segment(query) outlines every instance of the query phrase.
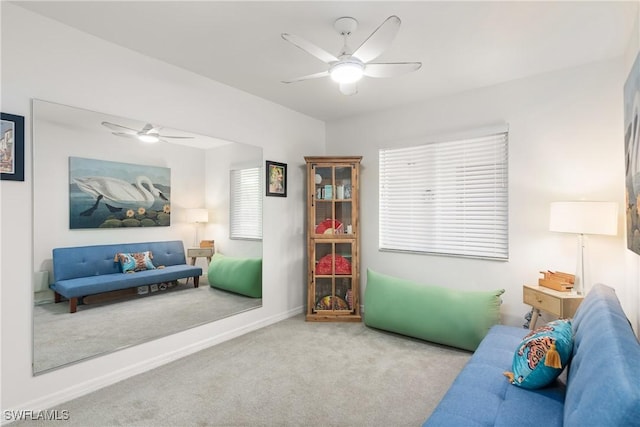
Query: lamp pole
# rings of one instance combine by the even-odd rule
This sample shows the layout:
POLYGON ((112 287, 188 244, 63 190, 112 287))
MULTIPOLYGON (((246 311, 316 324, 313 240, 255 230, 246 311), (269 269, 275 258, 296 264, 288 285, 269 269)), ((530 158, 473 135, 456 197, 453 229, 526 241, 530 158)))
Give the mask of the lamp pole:
POLYGON ((579 256, 577 258, 577 262, 576 273, 574 283, 574 288, 573 288, 578 295, 584 295, 585 291, 585 283, 587 279, 585 272, 585 259, 586 241, 584 233, 577 234, 579 256))

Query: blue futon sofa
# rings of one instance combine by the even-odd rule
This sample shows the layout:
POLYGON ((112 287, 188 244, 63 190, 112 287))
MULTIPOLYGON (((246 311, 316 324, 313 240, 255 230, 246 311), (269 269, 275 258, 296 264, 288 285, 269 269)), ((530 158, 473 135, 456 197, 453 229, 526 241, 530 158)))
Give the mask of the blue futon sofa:
POLYGON ((199 283, 199 278, 202 274, 202 269, 186 263, 184 247, 182 241, 161 241, 153 242, 118 244, 57 248, 53 249, 53 269, 54 283, 49 286, 55 293, 55 301, 60 302, 63 296, 69 300, 69 313, 75 313, 77 309, 78 298, 94 294, 146 285, 173 281, 183 278, 193 277, 195 288, 199 283), (142 271, 124 273, 116 255, 124 253, 142 253, 148 251, 152 253, 152 265, 142 271))
POLYGON ((571 325, 573 330, 573 348, 565 381, 557 380, 549 386, 533 390, 518 387, 509 383, 503 373, 511 370, 515 351, 528 331, 521 328, 498 325, 492 327, 432 414, 424 424, 425 427, 446 426, 545 426, 573 426, 621 427, 640 426, 640 345, 624 313, 613 289, 603 285, 596 285, 591 289, 578 309, 571 325))

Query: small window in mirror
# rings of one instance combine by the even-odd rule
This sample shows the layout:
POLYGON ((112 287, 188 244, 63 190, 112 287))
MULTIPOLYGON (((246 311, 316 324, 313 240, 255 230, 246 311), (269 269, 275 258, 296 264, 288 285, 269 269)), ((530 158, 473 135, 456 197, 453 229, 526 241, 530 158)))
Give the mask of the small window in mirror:
POLYGON ((262 190, 261 167, 252 168, 238 169, 230 171, 230 239, 239 239, 262 240, 262 190))

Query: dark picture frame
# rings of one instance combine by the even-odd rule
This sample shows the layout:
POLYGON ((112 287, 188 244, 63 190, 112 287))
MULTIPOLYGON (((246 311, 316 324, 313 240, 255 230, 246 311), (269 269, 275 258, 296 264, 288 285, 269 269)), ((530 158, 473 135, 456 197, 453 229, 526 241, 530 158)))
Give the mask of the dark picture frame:
POLYGON ((266 196, 287 197, 287 164, 271 161, 266 161, 265 175, 266 177, 266 196))
POLYGON ((5 113, 0 113, 0 176, 0 180, 24 181, 24 117, 22 116, 5 113))

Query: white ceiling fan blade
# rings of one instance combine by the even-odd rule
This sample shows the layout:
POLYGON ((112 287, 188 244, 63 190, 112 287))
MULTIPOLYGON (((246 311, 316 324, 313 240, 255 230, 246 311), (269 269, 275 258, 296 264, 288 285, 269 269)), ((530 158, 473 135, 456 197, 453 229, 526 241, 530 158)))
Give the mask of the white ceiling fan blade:
POLYGON ((118 136, 127 138, 138 139, 138 138, 137 134, 128 133, 120 132, 112 132, 112 134, 118 136))
POLYGON ((418 70, 423 65, 419 62, 405 62, 403 63, 370 63, 365 65, 364 75, 369 77, 380 78, 393 77, 418 70))
POLYGON ((160 138, 164 138, 179 139, 193 139, 193 137, 189 136, 173 136, 158 134, 152 134, 160 138))
POLYGON ((341 83, 339 86, 340 92, 345 95, 354 95, 358 93, 357 87, 357 83, 341 83))
POLYGON ((401 21, 397 16, 392 15, 383 22, 356 50, 352 55, 365 63, 374 59, 380 55, 389 47, 396 35, 400 27, 401 21))
POLYGON ((112 123, 105 121, 104 120, 101 124, 106 127, 112 130, 119 132, 133 132, 134 134, 138 132, 137 130, 133 129, 120 125, 112 123))
POLYGON ((159 134, 162 127, 158 126, 155 126, 151 124, 146 124, 144 128, 138 134, 153 136, 157 138, 162 138, 185 139, 192 139, 195 137, 189 136, 172 136, 159 134))
POLYGON ((285 33, 281 34, 283 39, 290 42, 301 49, 310 54, 314 56, 327 64, 338 61, 338 58, 319 47, 298 36, 292 34, 285 33))
POLYGON ((292 79, 284 81, 281 82, 283 83, 290 83, 307 80, 325 77, 329 76, 329 72, 328 71, 325 71, 321 72, 292 79))

